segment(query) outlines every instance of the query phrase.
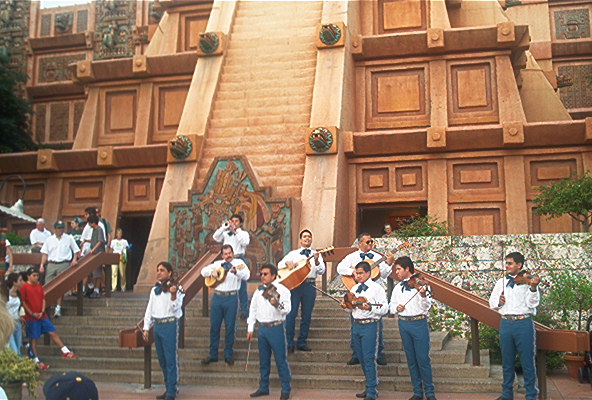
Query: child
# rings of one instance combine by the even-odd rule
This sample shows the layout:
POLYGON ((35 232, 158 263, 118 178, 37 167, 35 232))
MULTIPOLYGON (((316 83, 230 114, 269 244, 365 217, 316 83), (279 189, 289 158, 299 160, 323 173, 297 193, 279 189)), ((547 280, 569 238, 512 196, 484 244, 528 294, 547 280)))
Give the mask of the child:
POLYGON ((9 274, 6 281, 7 287, 9 291, 8 300, 6 304, 8 311, 15 323, 15 329, 9 340, 9 347, 21 357, 22 335, 22 331, 20 311, 21 309, 20 289, 24 283, 21 274, 13 272, 9 274))
POLYGON ((37 356, 37 341, 42 334, 49 334, 51 338, 61 350, 63 358, 70 359, 75 359, 79 357, 71 351, 65 346, 56 332, 56 328, 49 319, 44 310, 46 309, 45 294, 42 286, 39 282, 39 271, 34 267, 30 267, 27 271, 27 282, 20 288, 22 304, 26 312, 25 318, 27 322, 26 327, 26 332, 31 344, 33 358, 40 370, 46 370, 50 366, 41 362, 37 356))
POLYGON ((113 252, 120 255, 119 264, 112 264, 112 291, 116 291, 117 285, 117 279, 119 274, 120 280, 120 287, 122 292, 125 292, 126 288, 126 272, 127 256, 127 252, 129 245, 126 239, 123 239, 122 229, 118 228, 116 231, 116 239, 112 240, 110 246, 113 252))

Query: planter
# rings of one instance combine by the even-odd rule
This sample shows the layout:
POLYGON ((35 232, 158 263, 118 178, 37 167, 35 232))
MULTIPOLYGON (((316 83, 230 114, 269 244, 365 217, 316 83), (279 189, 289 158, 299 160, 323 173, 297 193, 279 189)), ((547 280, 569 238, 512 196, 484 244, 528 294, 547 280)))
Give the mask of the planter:
POLYGON ((17 382, 19 383, 12 383, 4 385, 3 388, 8 398, 8 400, 21 400, 22 398, 22 382, 17 382))
POLYGON ((569 376, 577 380, 579 379, 579 369, 585 365, 584 360, 584 355, 576 355, 566 354, 564 357, 566 364, 569 376))

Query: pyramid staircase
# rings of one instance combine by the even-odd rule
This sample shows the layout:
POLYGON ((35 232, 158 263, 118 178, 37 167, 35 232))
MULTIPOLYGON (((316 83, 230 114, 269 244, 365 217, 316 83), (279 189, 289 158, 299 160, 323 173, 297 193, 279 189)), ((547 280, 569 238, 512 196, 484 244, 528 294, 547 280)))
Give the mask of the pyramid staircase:
MULTIPOLYGON (((147 302, 147 295, 117 294, 110 299, 99 299, 86 302, 85 316, 76 316, 76 306, 73 300, 64 300, 63 317, 54 320, 58 332, 66 344, 81 357, 76 360, 63 360, 56 345, 39 345, 40 358, 52 367, 42 374, 42 379, 63 371, 77 370, 100 382, 115 382, 133 384, 143 384, 143 348, 123 349, 119 347, 119 330, 126 328, 143 316, 147 302)), ((318 297, 308 342, 313 352, 297 352, 289 357, 294 389, 307 388, 357 390, 363 389, 363 375, 359 366, 345 366, 351 355, 349 347, 349 316, 331 300, 318 297)), ((222 361, 202 367, 200 360, 207 357, 209 350, 209 318, 201 316, 201 299, 195 298, 187 309, 185 348, 180 349, 181 375, 181 385, 238 386, 252 386, 259 378, 257 342, 255 337, 252 347, 247 372, 245 366, 247 354, 246 321, 238 321, 235 346, 235 365, 229 366, 222 361)), ((481 366, 472 366, 467 339, 452 338, 447 332, 431 332, 431 353, 436 390, 442 392, 497 392, 501 381, 500 373, 490 367, 488 353, 483 351, 481 357, 481 366)), ((385 339, 387 366, 379 367, 380 391, 412 391, 409 376, 395 318, 386 318, 385 323, 385 339)), ((153 349, 152 371, 153 383, 162 384, 162 375, 153 349)), ((275 368, 272 362, 272 385, 280 386, 275 368)), ((220 348, 220 360, 222 360, 223 338, 220 348)))

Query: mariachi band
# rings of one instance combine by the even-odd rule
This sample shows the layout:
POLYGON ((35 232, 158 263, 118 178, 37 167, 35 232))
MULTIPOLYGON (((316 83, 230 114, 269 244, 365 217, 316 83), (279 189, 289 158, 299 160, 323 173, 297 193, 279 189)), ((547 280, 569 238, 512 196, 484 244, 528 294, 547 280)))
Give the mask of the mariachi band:
MULTIPOLYGON (((367 400, 377 399, 378 393, 378 365, 387 365, 383 352, 384 347, 382 318, 389 312, 398 318, 398 324, 413 388, 412 400, 436 400, 430 356, 430 337, 428 315, 432 302, 430 285, 415 270, 413 261, 407 256, 395 257, 395 253, 409 245, 403 244, 390 253, 385 254, 375 251, 372 236, 363 232, 358 238, 358 249, 345 257, 336 267, 348 292, 340 300, 324 292, 350 313, 352 356, 347 365, 360 364, 365 378, 365 390, 354 396, 367 400), (393 272, 399 282, 393 289, 389 300, 382 281, 393 272)), ((254 330, 257 324, 260 377, 259 387, 250 397, 268 396, 272 353, 275 359, 281 384, 281 400, 290 399, 291 377, 287 354, 297 351, 312 352, 307 342, 317 291, 316 278, 327 270, 322 255, 333 247, 317 251, 312 248, 312 231, 305 229, 299 233, 299 248, 288 253, 277 265, 265 264, 260 268, 261 284, 252 296, 247 319, 248 361, 254 330), (295 325, 299 307, 301 311, 300 333, 295 342, 295 325)), ((521 253, 515 252, 507 255, 505 260, 507 275, 496 283, 490 298, 490 306, 503 314, 500 330, 503 368, 502 394, 497 400, 513 400, 514 362, 518 352, 523 365, 527 400, 534 400, 538 395, 534 357, 536 351, 533 316, 539 303, 538 276, 525 281, 520 279, 525 260, 521 253)), ((222 259, 200 270, 208 286, 214 289, 210 313, 210 350, 208 358, 201 361, 204 366, 217 362, 221 323, 225 323, 224 361, 229 365, 234 365, 233 348, 242 287, 251 274, 244 253, 246 246, 240 240, 242 217, 235 215, 218 230, 218 241, 222 242, 222 259), (234 243, 243 253, 236 257, 234 243)), ((145 317, 143 331, 146 341, 151 324, 155 326, 155 341, 159 360, 164 376, 166 391, 156 399, 174 400, 178 390, 178 357, 177 353, 179 306, 184 290, 171 280, 172 268, 167 262, 157 265, 157 285, 152 289, 145 317)))

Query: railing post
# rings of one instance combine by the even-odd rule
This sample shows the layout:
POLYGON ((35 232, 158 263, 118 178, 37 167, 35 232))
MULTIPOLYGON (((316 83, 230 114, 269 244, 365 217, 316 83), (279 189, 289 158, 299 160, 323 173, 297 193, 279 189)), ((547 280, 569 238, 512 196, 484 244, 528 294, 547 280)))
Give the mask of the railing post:
POLYGON ((537 355, 536 359, 537 367, 537 375, 539 391, 539 399, 544 400, 548 398, 547 395, 546 367, 546 351, 537 349, 537 355))
POLYGON ((208 287, 204 284, 202 292, 203 296, 202 303, 202 316, 204 317, 208 317, 209 315, 209 298, 208 287))
POLYGON ((149 346, 144 346, 144 388, 147 389, 151 388, 151 345, 147 345, 149 346))
POLYGON ((106 284, 105 291, 105 297, 110 299, 111 295, 112 283, 112 276, 111 272, 112 266, 111 264, 106 264, 104 265, 105 277, 105 286, 106 284))
POLYGON ((184 348, 185 346, 185 313, 183 313, 183 314, 179 321, 179 348, 184 348))
POLYGON ((77 285, 77 316, 83 316, 83 306, 84 292, 84 288, 83 281, 79 281, 77 285))
POLYGON ((480 366, 480 353, 479 332, 478 325, 479 321, 472 317, 470 319, 471 332, 472 360, 472 365, 476 366, 480 366))
POLYGON ((327 290, 327 283, 328 279, 327 277, 328 271, 325 271, 325 274, 322 275, 321 286, 322 284, 322 290, 326 292, 327 290))

